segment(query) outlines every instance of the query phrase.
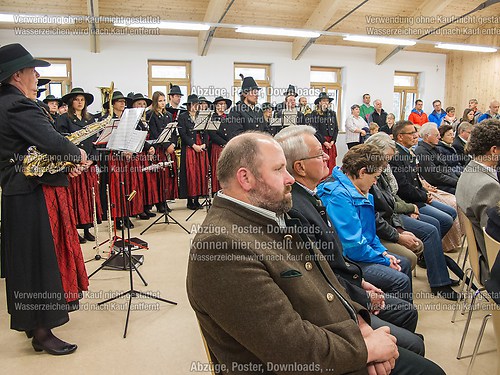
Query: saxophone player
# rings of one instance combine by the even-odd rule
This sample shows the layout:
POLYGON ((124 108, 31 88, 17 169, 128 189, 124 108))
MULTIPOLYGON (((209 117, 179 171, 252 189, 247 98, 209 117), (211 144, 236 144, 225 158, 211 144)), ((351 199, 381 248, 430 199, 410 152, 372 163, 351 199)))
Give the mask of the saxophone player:
MULTIPOLYGON (((0 47, 0 182, 2 190, 2 233, 1 254, 2 276, 6 278, 7 304, 11 320, 11 329, 26 332, 35 351, 45 351, 50 354, 60 355, 73 353, 78 346, 66 342, 55 336, 51 330, 69 321, 68 312, 77 309, 81 293, 88 288, 88 280, 75 226, 73 209, 68 189, 68 175, 64 173, 46 174, 39 178, 25 176, 20 168, 20 156, 25 155, 29 146, 33 145, 43 152, 59 159, 67 160, 80 165, 87 160, 86 152, 78 147, 58 133, 34 101, 36 97, 38 74, 36 67, 50 66, 48 62, 35 59, 21 44, 11 44, 0 47)), ((69 177, 76 177, 81 171, 78 167, 69 172, 69 177)))
MULTIPOLYGON (((92 143, 97 139, 97 134, 81 142, 78 146, 86 151, 89 158, 88 167, 77 177, 70 180, 69 189, 72 199, 76 216, 76 227, 85 231, 83 237, 79 235, 80 243, 85 243, 87 240, 93 242, 96 238, 90 233, 90 229, 93 225, 94 219, 94 214, 92 188, 94 188, 97 201, 100 201, 99 190, 98 177, 95 164, 97 157, 97 153, 92 143)), ((87 111, 87 107, 93 102, 94 98, 92 94, 86 92, 80 88, 73 88, 70 93, 63 96, 61 100, 68 104, 68 112, 60 116, 56 120, 56 129, 63 134, 70 134, 81 130, 95 121, 94 117, 87 111)), ((97 222, 100 224, 102 215, 102 207, 97 205, 96 210, 97 222)))

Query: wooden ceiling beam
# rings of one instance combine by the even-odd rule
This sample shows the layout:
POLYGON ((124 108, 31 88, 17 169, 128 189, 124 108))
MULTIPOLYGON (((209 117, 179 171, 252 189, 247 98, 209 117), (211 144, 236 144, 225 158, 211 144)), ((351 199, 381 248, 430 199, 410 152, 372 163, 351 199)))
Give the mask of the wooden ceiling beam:
MULTIPOLYGON (((211 23, 219 23, 226 11, 226 5, 229 0, 210 0, 206 10, 204 18, 204 22, 211 23)), ((206 56, 215 31, 215 27, 211 27, 208 31, 200 31, 198 37, 198 52, 200 56, 206 56)))
MULTIPOLYGON (((302 28, 308 30, 324 30, 329 25, 331 20, 342 4, 342 0, 322 0, 302 28)), ((297 38, 293 41, 292 48, 292 58, 295 60, 299 59, 307 49, 314 41, 314 39, 306 38, 297 38)))
MULTIPOLYGON (((452 4, 454 0, 426 0, 419 6, 415 10, 409 17, 428 16, 435 16, 441 14, 446 14, 445 9, 452 4)), ((380 65, 398 52, 404 49, 404 47, 398 46, 395 47, 390 45, 379 45, 376 50, 376 64, 380 65)), ((403 28, 407 27, 407 24, 400 27, 403 28)))

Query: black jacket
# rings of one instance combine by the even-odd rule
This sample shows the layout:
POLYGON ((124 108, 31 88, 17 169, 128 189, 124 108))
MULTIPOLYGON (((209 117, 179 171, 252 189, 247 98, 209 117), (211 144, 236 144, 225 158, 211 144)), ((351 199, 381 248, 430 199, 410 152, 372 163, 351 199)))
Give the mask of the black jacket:
POLYGON ((206 144, 208 140, 208 136, 207 131, 199 131, 194 130, 195 123, 194 123, 189 115, 189 112, 182 112, 178 118, 178 129, 179 135, 181 139, 181 147, 184 148, 187 146, 192 147, 196 142, 196 138, 198 131, 201 136, 202 142, 206 144))
POLYGON ((20 169, 23 157, 27 152, 28 147, 36 146, 39 151, 51 155, 55 155, 72 162, 78 163, 81 159, 79 148, 57 132, 41 109, 34 101, 29 99, 14 86, 4 83, 0 87, 0 182, 3 194, 8 195, 29 194, 40 184, 46 184, 54 186, 68 186, 68 178, 66 174, 62 173, 51 175, 47 173, 40 178, 26 177, 20 169))
MULTIPOLYGON (((95 122, 95 118, 91 117, 88 119, 84 119, 80 120, 77 118, 71 119, 68 113, 65 113, 57 118, 55 126, 57 131, 58 131, 63 135, 68 135, 80 130, 94 122, 95 122)), ((97 160, 97 152, 93 144, 97 139, 98 137, 97 134, 84 140, 76 145, 80 148, 84 149, 88 155, 89 159, 97 160)))
POLYGON ((293 218, 300 220, 302 227, 310 239, 315 242, 321 252, 325 255, 330 266, 340 282, 344 287, 351 298, 362 305, 367 307, 370 301, 365 290, 361 287, 362 277, 362 272, 359 266, 351 261, 347 261, 343 256, 343 250, 341 242, 333 225, 329 220, 327 212, 320 199, 316 199, 301 186, 295 182, 292 188, 292 196, 293 208, 287 213, 293 218))
POLYGON ((333 141, 336 142, 339 130, 338 125, 336 114, 334 110, 330 110, 320 115, 315 109, 307 119, 309 125, 313 126, 316 130, 316 136, 322 145, 323 144, 326 136, 331 136, 333 141))
POLYGON ((227 116, 225 113, 221 116, 214 112, 212 116, 212 121, 220 121, 220 125, 217 131, 211 129, 209 132, 210 144, 216 144, 220 146, 224 146, 230 139, 230 135, 228 130, 229 128, 227 125, 227 116))
POLYGON ((464 152, 465 144, 460 137, 456 136, 452 144, 452 145, 457 152, 457 153, 459 157, 460 164, 464 167, 469 163, 471 159, 469 155, 464 152))
POLYGON ((228 117, 228 126, 230 126, 232 130, 235 134, 251 130, 256 131, 264 131, 268 132, 269 130, 265 125, 263 116, 263 112, 260 108, 255 105, 253 109, 245 103, 241 103, 236 105, 232 108, 228 117))
MULTIPOLYGON (((156 140, 160 136, 161 132, 165 129, 166 125, 173 121, 172 116, 169 112, 165 112, 165 114, 159 114, 151 110, 146 113, 146 120, 148 124, 149 138, 151 140, 156 140)), ((177 144, 178 135, 177 130, 174 130, 170 138, 171 142, 167 142, 161 145, 166 149, 172 144, 177 144)))
POLYGON ((440 155, 442 161, 444 161, 447 165, 451 167, 452 171, 460 175, 464 168, 461 163, 460 157, 454 147, 447 144, 442 141, 440 141, 436 148, 436 149, 440 155))
POLYGON ((373 185, 369 192, 373 195, 376 214, 376 232, 379 237, 384 240, 396 243, 399 239, 399 234, 396 228, 399 227, 405 229, 400 215, 395 212, 395 199, 391 192, 389 184, 383 175, 380 175, 376 185, 373 185))
POLYGON ((439 189, 450 193, 455 194, 457 182, 459 177, 442 159, 436 148, 425 142, 421 141, 415 150, 415 153, 419 161, 419 169, 420 173, 425 180, 439 189))
POLYGON ((422 207, 427 201, 427 191, 423 187, 418 176, 418 170, 416 156, 412 155, 402 147, 396 143, 397 148, 396 153, 390 163, 392 171, 398 183, 398 187, 399 187, 397 195, 405 201, 407 202, 416 204, 418 207, 422 207))
POLYGON ((374 122, 378 124, 379 128, 381 128, 386 125, 387 115, 387 113, 382 109, 380 114, 380 116, 376 110, 373 111, 368 117, 368 125, 370 122, 374 122))

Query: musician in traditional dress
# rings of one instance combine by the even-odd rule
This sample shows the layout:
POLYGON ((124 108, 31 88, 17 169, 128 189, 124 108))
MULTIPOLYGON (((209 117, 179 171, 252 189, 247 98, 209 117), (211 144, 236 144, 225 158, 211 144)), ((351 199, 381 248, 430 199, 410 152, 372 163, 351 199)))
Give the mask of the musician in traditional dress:
MULTIPOLYGON (((79 235, 80 243, 84 243, 88 240, 95 241, 95 237, 90 233, 90 229, 93 225, 94 221, 94 193, 96 202, 100 202, 98 177, 96 169, 97 153, 93 144, 97 138, 97 134, 81 142, 78 146, 86 151, 89 160, 92 164, 77 177, 70 180, 69 189, 71 195, 76 216, 76 220, 77 228, 85 230, 83 237, 79 235)), ((73 88, 71 92, 63 96, 62 100, 68 104, 68 112, 58 117, 56 121, 56 129, 64 135, 68 135, 84 128, 95 121, 94 117, 88 112, 87 107, 93 102, 94 98, 92 94, 86 92, 80 88, 73 88)), ((96 212, 97 222, 100 223, 102 216, 102 209, 100 205, 96 204, 96 212)))
POLYGON ((212 103, 206 99, 207 98, 203 96, 199 96, 199 102, 200 100, 199 109, 201 111, 209 110, 212 105, 212 103))
POLYGON ((173 111, 169 112, 172 113, 173 121, 177 121, 178 117, 182 110, 186 110, 181 105, 182 96, 184 96, 181 91, 180 87, 178 85, 174 85, 170 84, 170 90, 168 94, 168 103, 166 104, 166 108, 169 108, 173 111))
POLYGON ((68 189, 68 174, 60 172, 54 174, 46 173, 39 177, 28 177, 20 171, 21 163, 19 157, 26 155, 27 147, 34 146, 41 152, 54 156, 57 160, 71 161, 79 166, 70 171, 69 176, 74 177, 81 172, 80 166, 87 161, 86 153, 57 132, 42 111, 35 103, 38 74, 34 67, 50 66, 48 62, 34 59, 30 53, 19 44, 0 46, 0 182, 2 190, 1 273, 6 280, 7 308, 11 318, 10 327, 14 330, 26 332, 35 351, 43 351, 55 355, 71 354, 78 346, 63 341, 53 334, 52 329, 69 322, 68 312, 77 308, 81 292, 88 289, 88 280, 78 239, 71 198, 68 189))
POLYGON ((322 145, 324 152, 328 154, 329 156, 328 166, 331 172, 336 165, 336 158, 337 154, 336 143, 339 129, 336 114, 330 107, 333 98, 329 97, 326 92, 322 92, 315 101, 316 109, 311 114, 307 121, 316 129, 316 136, 322 145))
POLYGON ((180 178, 180 198, 187 198, 187 208, 194 210, 202 208, 198 197, 208 195, 208 155, 207 151, 208 137, 208 132, 204 131, 194 130, 199 107, 199 97, 195 94, 190 94, 186 104, 188 110, 180 115, 178 121, 178 129, 181 140, 181 155, 180 178))
POLYGON ((228 120, 236 134, 250 130, 265 131, 269 131, 269 129, 265 126, 262 109, 257 106, 260 88, 252 77, 245 77, 241 76, 243 80, 240 95, 241 102, 233 107, 230 113, 228 120))
POLYGON ((55 122, 60 115, 59 110, 59 108, 63 101, 59 98, 57 98, 53 95, 47 95, 45 99, 43 99, 43 102, 48 105, 50 114, 54 120, 55 122))
POLYGON ((212 184, 212 193, 215 193, 220 190, 220 185, 216 176, 216 171, 217 163, 223 148, 230 139, 231 137, 227 127, 227 112, 232 105, 232 101, 221 96, 215 98, 213 103, 214 107, 214 112, 211 120, 221 122, 217 131, 213 130, 209 130, 210 150, 210 160, 212 184))
MULTIPOLYGON (((167 200, 177 199, 179 195, 178 191, 177 164, 175 152, 175 147, 177 143, 178 135, 175 129, 171 134, 170 139, 163 143, 155 145, 156 152, 152 160, 152 164, 171 162, 166 168, 160 168, 157 172, 153 172, 147 177, 150 181, 151 185, 151 195, 147 196, 146 203, 146 208, 151 209, 152 205, 156 205, 157 211, 161 213, 167 212, 171 212, 171 208, 167 205, 167 200), (158 194, 154 195, 154 189, 152 186, 152 179, 156 177, 158 194)), ((149 127, 149 139, 154 140, 158 139, 160 135, 167 125, 173 121, 172 114, 166 110, 167 105, 165 94, 159 91, 153 92, 151 109, 146 116, 149 127)))

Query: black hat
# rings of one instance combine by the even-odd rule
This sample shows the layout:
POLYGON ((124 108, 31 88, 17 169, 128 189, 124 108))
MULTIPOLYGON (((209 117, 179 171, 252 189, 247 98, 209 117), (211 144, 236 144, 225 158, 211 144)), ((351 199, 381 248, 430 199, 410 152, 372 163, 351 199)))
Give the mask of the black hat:
POLYGON ((38 87, 43 86, 44 86, 50 82, 52 80, 48 79, 42 79, 44 78, 40 79, 39 77, 37 84, 38 87))
POLYGON ((243 80, 242 83, 240 94, 242 93, 246 93, 252 90, 259 90, 262 88, 258 87, 258 86, 253 77, 244 77, 241 73, 240 76, 242 79, 243 80))
POLYGON ((62 102, 63 101, 59 98, 56 98, 53 94, 46 96, 46 98, 42 101, 47 104, 48 104, 48 102, 56 101, 58 102, 58 106, 61 106, 62 102))
POLYGON ((224 98, 221 96, 219 96, 214 99, 213 103, 215 106, 218 102, 223 101, 227 102, 226 103, 226 107, 229 108, 231 107, 232 103, 233 102, 229 99, 224 98))
POLYGON ((270 102, 266 102, 262 104, 261 107, 261 108, 263 111, 267 109, 273 109, 273 107, 271 103, 270 102))
POLYGON ((208 103, 206 104, 210 105, 213 103, 209 101, 205 98, 207 97, 201 96, 198 97, 200 103, 208 103))
POLYGON ((330 103, 332 102, 333 98, 329 97, 327 93, 325 92, 321 92, 319 95, 319 96, 314 102, 315 105, 318 105, 319 101, 323 99, 328 99, 330 103))
MULTIPOLYGON (((112 101, 112 105, 116 100, 125 99, 126 105, 126 107, 130 107, 131 105, 131 99, 127 97, 125 97, 121 91, 114 91, 112 96, 111 103, 112 101)), ((109 109, 109 100, 103 104, 103 108, 107 109, 108 107, 109 109)))
POLYGON ((85 97, 86 105, 89 106, 94 101, 94 97, 91 93, 87 93, 81 88, 73 88, 70 92, 62 97, 61 100, 68 105, 72 98, 78 95, 82 95, 85 97))
POLYGON ((6 79, 16 72, 24 68, 33 67, 45 67, 50 66, 49 62, 42 60, 34 59, 33 57, 21 44, 15 43, 16 44, 11 44, 0 47, 0 82, 6 79))
POLYGON ((185 106, 188 104, 193 104, 201 102, 196 94, 189 94, 187 98, 187 102, 182 104, 185 106))
POLYGON ((177 85, 170 85, 170 93, 169 91, 168 95, 176 95, 184 96, 181 91, 180 87, 177 85))
POLYGON ((296 92, 296 87, 290 84, 288 87, 288 88, 285 93, 285 98, 292 95, 296 97, 299 95, 296 92))
POLYGON ((127 96, 128 100, 129 98, 129 103, 130 107, 132 107, 134 102, 141 100, 142 100, 146 101, 146 105, 149 106, 152 104, 152 100, 146 97, 145 97, 140 93, 129 93, 127 96))

